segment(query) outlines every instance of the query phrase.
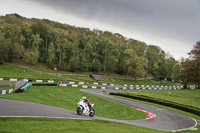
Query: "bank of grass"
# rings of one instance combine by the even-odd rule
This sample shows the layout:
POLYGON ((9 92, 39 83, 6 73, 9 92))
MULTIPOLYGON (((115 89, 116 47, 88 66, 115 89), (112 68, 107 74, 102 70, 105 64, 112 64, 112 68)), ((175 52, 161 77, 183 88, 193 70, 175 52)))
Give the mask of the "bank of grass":
MULTIPOLYGON (((38 64, 35 66, 27 65, 26 63, 25 67, 30 69, 30 68, 34 70, 38 70, 43 72, 54 73, 54 74, 57 73, 56 76, 44 73, 31 71, 26 69, 11 65, 7 64, 3 64, 5 65, 0 65, 0 77, 5 77, 20 78, 24 78, 43 79, 49 79, 62 80, 77 81, 90 82, 94 82, 94 80, 89 77, 90 76, 86 77, 81 76, 81 74, 88 74, 89 76, 89 73, 72 73, 78 75, 62 75, 62 77, 59 77, 59 74, 66 74, 71 72, 62 71, 58 70, 59 71, 49 70, 46 68, 48 67, 43 64, 38 64)), ((117 84, 121 84, 138 85, 149 85, 168 86, 172 86, 181 85, 181 84, 173 82, 166 82, 168 81, 162 82, 158 82, 151 80, 137 80, 123 79, 119 79, 124 77, 123 75, 111 74, 110 79, 111 77, 110 81, 106 82, 107 81, 101 81, 101 82, 117 84), (117 75, 118 78, 112 78, 112 75, 117 75)), ((24 65, 23 63, 21 64, 13 64, 16 65, 24 65)))
POLYGON ((118 79, 114 78, 112 81, 112 83, 118 84, 122 84, 135 85, 148 85, 163 86, 181 86, 182 84, 174 82, 166 81, 159 82, 152 80, 136 80, 122 79, 118 79))
MULTIPOLYGON (((123 97, 121 96, 117 96, 111 95, 109 96, 114 96, 115 97, 124 99, 134 101, 143 103, 155 106, 161 108, 169 110, 175 112, 182 114, 186 116, 188 116, 194 118, 198 120, 200 120, 200 116, 190 113, 183 111, 170 107, 169 107, 162 105, 154 103, 144 101, 128 98, 123 97)), ((105 92, 105 95, 110 95, 108 93, 106 94, 105 92)))
MULTIPOLYGON (((152 95, 150 96, 152 97, 161 99, 162 98, 169 101, 171 100, 171 101, 183 104, 190 103, 195 107, 198 107, 199 109, 200 101, 200 100, 196 101, 198 99, 194 98, 199 95, 200 95, 200 90, 134 90, 136 91, 119 92, 122 93, 126 93, 126 94, 131 92, 134 95, 142 95, 149 94, 151 95, 145 95, 148 96, 152 95), (187 102, 184 101, 186 100, 187 102), (170 91, 170 95, 169 93, 170 91), (169 95, 171 96, 168 96, 169 95)), ((157 104, 134 99, 122 97, 120 96, 114 96, 116 97, 129 100, 134 101, 140 102, 148 104, 162 108, 169 110, 194 118, 198 120, 200 120, 200 116, 190 113, 186 112, 173 108, 162 105, 157 104)), ((105 94, 108 95, 110 94, 105 94)))
POLYGON ((62 77, 70 81, 76 81, 89 82, 95 82, 95 80, 94 80, 88 76, 89 77, 75 76, 65 75, 62 77))
MULTIPOLYGON (((7 64, 3 65, 0 65, 0 77, 5 77, 20 78, 24 78, 41 79, 49 79, 62 80, 79 81, 89 82, 94 81, 94 80, 88 77, 77 76, 69 75, 65 75, 61 77, 48 74, 44 73, 31 71, 26 69, 22 68, 7 64)), ((58 71, 62 74, 63 71, 58 71)))
POLYGON ((4 87, 0 88, 0 90, 4 90, 15 89, 15 87, 13 86, 9 87, 4 87))
POLYGON ((131 95, 142 95, 154 98, 170 101, 177 103, 178 103, 195 107, 200 108, 200 89, 191 90, 187 90, 181 89, 183 90, 142 90, 128 91, 119 92, 121 93, 131 95))
POLYGON ((21 68, 15 66, 9 65, 5 64, 7 65, 0 65, 0 76, 3 77, 21 78, 26 78, 41 79, 66 79, 62 77, 59 77, 47 74, 36 72, 35 72, 21 68))
POLYGON ((99 116, 110 118, 119 119, 124 119, 131 120, 144 119, 147 117, 145 113, 136 110, 130 107, 114 102, 86 93, 80 91, 80 88, 65 87, 61 87, 55 86, 57 87, 49 86, 34 86, 29 88, 26 92, 22 93, 13 93, 5 95, 0 95, 0 97, 27 101, 44 104, 50 105, 67 109, 76 111, 78 101, 79 101, 82 96, 86 96, 90 102, 95 104, 94 108, 95 110, 96 115, 99 116))
MULTIPOLYGON (((160 131, 152 129, 145 128, 131 125, 118 123, 105 121, 99 120, 78 120, 58 119, 37 118, 0 118, 0 132, 5 133, 9 132, 10 133, 26 133, 30 132, 39 133, 167 133, 164 131, 160 131)), ((197 131, 185 131, 185 133, 197 133, 197 131)))
POLYGON ((89 75, 89 72, 71 72, 59 70, 54 70, 53 68, 49 70, 49 68, 47 64, 43 63, 38 63, 34 65, 28 64, 22 61, 23 62, 17 62, 7 63, 8 65, 17 66, 21 68, 24 68, 31 69, 44 72, 58 74, 56 73, 63 74, 76 74, 89 75))

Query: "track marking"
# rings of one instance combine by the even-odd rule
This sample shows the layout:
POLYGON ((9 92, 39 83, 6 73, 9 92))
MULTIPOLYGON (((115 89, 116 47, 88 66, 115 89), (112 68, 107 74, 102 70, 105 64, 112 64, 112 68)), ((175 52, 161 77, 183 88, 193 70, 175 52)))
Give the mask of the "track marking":
POLYGON ((87 120, 93 120, 91 119, 83 118, 79 118, 65 117, 59 117, 45 116, 0 116, 0 117, 4 118, 2 117, 11 117, 24 118, 49 118, 62 119, 74 119, 87 120))
POLYGON ((141 109, 135 108, 136 110, 141 111, 148 114, 147 117, 149 117, 145 119, 151 119, 156 117, 156 115, 152 113, 141 109))
MULTIPOLYGON (((167 130, 165 131, 173 132, 177 132, 191 130, 195 129, 195 128, 197 125, 198 124, 196 119, 192 118, 195 122, 195 125, 191 127, 185 129, 173 130, 167 130)), ((197 130, 198 130, 198 129, 197 128, 197 130)))

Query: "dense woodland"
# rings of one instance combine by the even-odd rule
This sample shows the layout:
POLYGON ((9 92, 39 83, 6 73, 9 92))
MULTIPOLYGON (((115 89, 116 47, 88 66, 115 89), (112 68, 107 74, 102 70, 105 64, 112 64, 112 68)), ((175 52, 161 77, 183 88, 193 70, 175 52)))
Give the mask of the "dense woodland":
POLYGON ((28 19, 16 14, 11 14, 0 17, 0 63, 16 61, 23 61, 30 64, 45 63, 50 67, 58 67, 58 69, 79 72, 93 72, 116 73, 124 75, 130 75, 136 78, 151 76, 156 77, 168 77, 173 78, 176 80, 180 79, 180 63, 173 58, 174 57, 167 53, 159 47, 154 45, 147 45, 146 43, 129 38, 124 37, 117 33, 112 33, 108 31, 101 31, 96 29, 92 31, 87 28, 82 28, 59 23, 44 19, 43 20, 37 19, 28 19))

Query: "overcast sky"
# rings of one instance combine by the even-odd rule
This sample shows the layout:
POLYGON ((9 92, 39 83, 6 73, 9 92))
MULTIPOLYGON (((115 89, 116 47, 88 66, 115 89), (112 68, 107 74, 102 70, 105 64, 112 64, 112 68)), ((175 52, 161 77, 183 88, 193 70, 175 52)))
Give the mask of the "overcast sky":
POLYGON ((99 29, 105 31, 110 31, 114 33, 118 33, 126 37, 136 39, 144 42, 149 45, 151 44, 160 46, 164 50, 172 54, 176 59, 180 59, 180 57, 188 57, 187 53, 192 49, 196 42, 200 40, 200 0, 6 0, 4 1, 2 0, 0 6, 0 15, 3 15, 11 13, 17 13, 25 17, 30 18, 44 18, 72 25, 79 27, 85 27, 93 29, 99 29))

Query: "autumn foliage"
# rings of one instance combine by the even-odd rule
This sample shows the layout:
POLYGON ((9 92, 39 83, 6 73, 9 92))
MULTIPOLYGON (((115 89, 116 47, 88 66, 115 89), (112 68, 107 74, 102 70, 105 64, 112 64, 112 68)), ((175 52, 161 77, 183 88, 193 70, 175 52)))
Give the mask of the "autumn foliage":
POLYGON ((184 82, 185 86, 186 86, 190 84, 194 84, 196 88, 200 88, 200 41, 195 44, 193 48, 190 52, 191 53, 187 53, 191 56, 190 57, 186 59, 182 59, 181 66, 181 77, 184 82))

